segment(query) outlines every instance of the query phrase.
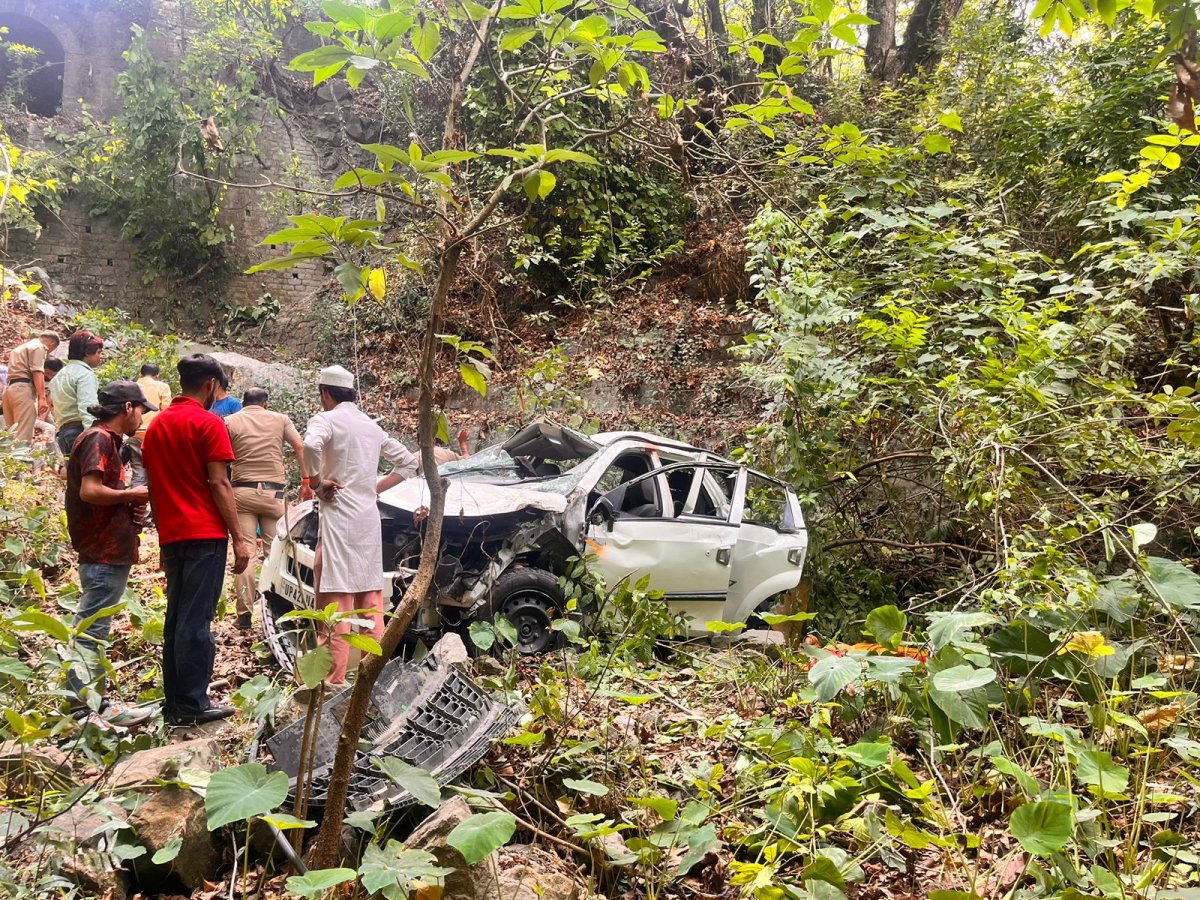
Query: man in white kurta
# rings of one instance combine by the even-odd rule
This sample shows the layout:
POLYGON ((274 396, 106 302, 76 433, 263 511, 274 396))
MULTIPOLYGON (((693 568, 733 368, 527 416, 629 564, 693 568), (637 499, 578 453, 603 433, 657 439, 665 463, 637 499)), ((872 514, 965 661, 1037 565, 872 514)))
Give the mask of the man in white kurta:
MULTIPOLYGON (((318 380, 322 410, 309 420, 304 438, 304 450, 312 488, 321 501, 319 539, 315 572, 318 606, 336 603, 340 611, 370 610, 373 637, 378 641, 384 631, 382 593, 384 582, 380 516, 376 505, 379 461, 382 457, 394 465, 393 473, 410 478, 417 470, 417 458, 357 407, 353 375, 341 366, 322 368, 318 380)), ((350 632, 350 623, 344 621, 335 626, 331 650, 334 662, 326 683, 337 688, 345 683, 349 646, 340 636, 350 632)))

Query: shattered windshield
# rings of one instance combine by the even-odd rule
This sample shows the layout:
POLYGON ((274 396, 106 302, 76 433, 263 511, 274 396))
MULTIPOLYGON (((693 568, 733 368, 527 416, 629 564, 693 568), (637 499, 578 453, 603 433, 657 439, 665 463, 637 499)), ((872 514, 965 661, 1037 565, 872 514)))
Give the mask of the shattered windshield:
POLYGON ((592 456, 577 463, 563 472, 559 463, 528 457, 513 458, 501 445, 495 445, 463 459, 451 461, 439 467, 439 473, 454 480, 501 484, 521 484, 522 489, 564 494, 569 493, 582 479, 596 457, 592 456))

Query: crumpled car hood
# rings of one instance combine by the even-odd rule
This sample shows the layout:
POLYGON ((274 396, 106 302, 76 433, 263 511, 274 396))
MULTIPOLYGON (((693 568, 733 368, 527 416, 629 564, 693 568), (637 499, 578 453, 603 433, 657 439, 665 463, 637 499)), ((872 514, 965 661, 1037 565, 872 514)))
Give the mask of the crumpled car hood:
MULTIPOLYGON (((560 513, 566 510, 568 502, 564 495, 551 492, 525 489, 517 485, 499 485, 476 481, 451 480, 448 485, 445 503, 446 518, 472 518, 494 516, 530 509, 552 513, 560 513)), ((385 506, 409 512, 413 512, 429 505, 429 490, 423 478, 417 477, 400 483, 379 495, 379 502, 385 506)))

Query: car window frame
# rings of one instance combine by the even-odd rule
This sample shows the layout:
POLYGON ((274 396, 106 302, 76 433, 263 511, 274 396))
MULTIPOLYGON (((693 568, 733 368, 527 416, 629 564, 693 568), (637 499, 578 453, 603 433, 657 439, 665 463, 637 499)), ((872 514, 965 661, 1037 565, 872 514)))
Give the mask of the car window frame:
MULTIPOLYGON (((665 514, 655 517, 633 517, 638 521, 668 521, 698 524, 711 524, 740 528, 740 490, 745 481, 745 469, 735 463, 717 459, 680 460, 663 466, 617 486, 626 489, 644 480, 657 479, 656 487, 659 497, 659 508, 665 514), (686 468, 701 469, 719 469, 736 473, 733 495, 728 498, 729 508, 725 518, 685 512, 675 516, 672 500, 670 516, 666 514, 666 499, 672 497, 667 476, 672 472, 686 468)), ((694 509, 694 500, 698 495, 698 485, 703 481, 693 476, 689 492, 689 501, 694 509)), ((606 498, 611 491, 600 495, 600 499, 606 498)), ((685 502, 685 511, 689 504, 685 502)))

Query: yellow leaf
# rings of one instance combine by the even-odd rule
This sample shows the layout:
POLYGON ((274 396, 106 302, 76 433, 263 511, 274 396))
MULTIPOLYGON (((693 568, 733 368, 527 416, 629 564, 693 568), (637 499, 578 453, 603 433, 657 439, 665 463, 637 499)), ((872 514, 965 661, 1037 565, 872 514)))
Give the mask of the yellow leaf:
POLYGON ((380 302, 384 300, 386 293, 386 276, 383 268, 375 268, 370 271, 368 278, 368 287, 372 295, 380 302))
POLYGON ((1114 648, 1107 644, 1104 637, 1101 633, 1093 631, 1073 633, 1067 644, 1059 651, 1060 655, 1073 651, 1082 653, 1091 657, 1097 657, 1111 655, 1115 652, 1114 648))

